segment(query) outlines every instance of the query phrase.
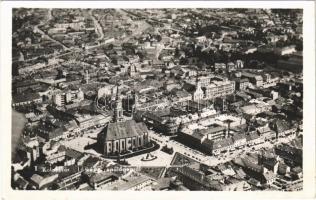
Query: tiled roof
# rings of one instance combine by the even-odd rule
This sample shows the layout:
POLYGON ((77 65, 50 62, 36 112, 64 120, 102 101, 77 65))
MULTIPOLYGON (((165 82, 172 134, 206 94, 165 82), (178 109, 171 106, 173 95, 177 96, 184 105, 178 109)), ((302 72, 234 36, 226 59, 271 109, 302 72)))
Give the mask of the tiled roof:
POLYGON ((274 122, 275 130, 275 131, 279 131, 277 132, 281 133, 285 131, 290 129, 290 124, 284 120, 277 120, 274 122))
POLYGON ((255 140, 259 138, 259 135, 255 132, 251 133, 250 134, 246 136, 246 140, 249 141, 255 140))
POLYGON ((26 102, 27 101, 32 101, 40 98, 40 95, 37 93, 28 93, 26 94, 25 94, 21 95, 23 94, 15 95, 13 96, 12 99, 14 103, 26 102))
POLYGON ((268 181, 275 178, 277 176, 271 171, 267 171, 267 172, 263 174, 264 178, 268 181))
POLYGON ((299 137, 301 138, 296 138, 291 141, 290 144, 292 146, 298 149, 302 149, 303 147, 303 138, 299 137))
POLYGON ((263 172, 263 167, 257 164, 252 162, 249 160, 245 158, 243 159, 242 160, 245 168, 251 169, 251 170, 259 173, 263 172))
POLYGON ((195 85, 189 84, 190 83, 184 83, 183 88, 183 89, 188 92, 192 92, 196 89, 195 85))
POLYGON ((77 159, 81 157, 83 154, 78 151, 77 151, 73 149, 67 148, 66 151, 66 156, 77 159))
POLYGON ((188 91, 183 90, 179 90, 176 92, 176 96, 180 98, 182 98, 190 96, 190 93, 186 92, 188 91))
POLYGON ((57 128, 53 130, 53 131, 49 133, 49 139, 53 139, 62 135, 63 135, 63 128, 57 128))
POLYGON ((116 176, 116 175, 110 172, 104 171, 105 172, 94 174, 91 178, 90 176, 90 181, 93 185, 93 183, 97 183, 109 178, 114 177, 112 176, 116 176))
POLYGON ((19 177, 15 182, 18 186, 20 188, 25 188, 29 183, 23 178, 19 176, 19 177))
POLYGON ((219 127, 214 127, 202 130, 201 129, 201 133, 206 134, 208 134, 220 132, 226 130, 226 127, 222 126, 217 126, 219 127))
POLYGON ((232 138, 227 138, 222 140, 216 141, 214 141, 213 146, 213 150, 219 149, 225 147, 227 147, 233 145, 234 142, 233 142, 232 138))
POLYGON ((302 172, 302 168, 299 166, 296 167, 290 170, 293 172, 296 173, 301 173, 302 172))
POLYGON ((34 80, 27 80, 25 81, 19 81, 14 83, 14 86, 17 87, 25 87, 37 84, 40 84, 34 80))
POLYGON ((286 174, 287 165, 283 163, 280 163, 278 166, 278 173, 283 174, 283 175, 286 174))
POLYGON ((170 185, 170 181, 171 183, 172 178, 168 177, 164 178, 161 178, 157 180, 157 185, 153 185, 153 190, 160 190, 168 188, 170 185))
POLYGON ((129 120, 124 122, 111 123, 104 129, 105 139, 106 140, 115 140, 124 138, 128 138, 140 135, 144 133, 148 132, 148 130, 146 126, 143 122, 137 123, 133 120, 129 120))
POLYGON ((65 170, 59 173, 58 176, 58 181, 61 181, 67 179, 77 173, 82 173, 82 170, 76 166, 74 165, 70 166, 68 166, 68 169, 70 170, 65 170))
POLYGON ((240 140, 246 139, 246 136, 243 134, 237 134, 232 137, 232 138, 234 142, 240 140))
POLYGON ((241 167, 240 169, 236 170, 237 175, 241 178, 243 178, 247 175, 246 174, 241 167))
POLYGON ((197 139, 200 140, 204 137, 204 134, 199 131, 193 131, 195 132, 191 135, 192 137, 197 139))
POLYGON ((22 150, 21 145, 19 149, 18 148, 13 159, 13 163, 26 162, 28 160, 27 156, 27 152, 24 150, 22 150))
POLYGON ((107 186, 105 189, 106 190, 127 190, 138 185, 143 183, 149 180, 151 180, 152 179, 142 174, 138 174, 136 175, 132 175, 128 177, 125 178, 125 181, 118 181, 112 184, 107 186))
POLYGON ((84 161, 83 166, 88 169, 93 167, 94 165, 100 161, 98 158, 94 157, 89 157, 84 161))
POLYGON ((204 146, 208 148, 211 148, 213 144, 213 141, 208 139, 205 139, 202 144, 204 146))
POLYGON ((248 181, 249 184, 253 185, 257 186, 255 185, 260 185, 260 182, 257 180, 253 178, 250 178, 248 181))
POLYGON ((267 126, 263 126, 261 127, 260 127, 256 130, 261 134, 267 134, 271 133, 271 129, 267 126))
POLYGON ((37 174, 32 174, 34 175, 30 178, 34 183, 39 184, 40 184, 40 183, 43 179, 43 177, 37 174))
POLYGON ((58 152, 61 152, 66 151, 67 148, 63 145, 60 145, 58 148, 58 152))

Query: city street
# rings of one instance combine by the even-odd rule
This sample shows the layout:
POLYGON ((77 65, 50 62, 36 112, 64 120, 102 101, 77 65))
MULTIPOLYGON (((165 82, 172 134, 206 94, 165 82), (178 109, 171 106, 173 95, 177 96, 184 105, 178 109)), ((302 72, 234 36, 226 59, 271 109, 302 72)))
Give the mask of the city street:
POLYGON ((90 11, 88 12, 93 21, 95 27, 95 31, 99 36, 98 40, 102 40, 104 39, 104 35, 103 30, 97 19, 95 17, 92 12, 92 10, 88 10, 90 11))
POLYGON ((174 152, 178 152, 187 156, 197 161, 207 165, 210 166, 215 166, 219 164, 228 162, 232 160, 237 157, 243 156, 247 153, 254 153, 259 151, 262 149, 270 149, 274 147, 275 145, 283 143, 289 143, 295 137, 291 136, 285 137, 284 138, 280 138, 276 141, 271 142, 269 141, 259 144, 250 147, 246 146, 241 149, 237 149, 233 151, 228 151, 219 155, 215 156, 210 156, 186 146, 185 145, 178 142, 170 139, 170 137, 158 134, 151 130, 149 133, 151 139, 158 143, 162 146, 166 145, 169 147, 173 147, 174 151, 174 152))

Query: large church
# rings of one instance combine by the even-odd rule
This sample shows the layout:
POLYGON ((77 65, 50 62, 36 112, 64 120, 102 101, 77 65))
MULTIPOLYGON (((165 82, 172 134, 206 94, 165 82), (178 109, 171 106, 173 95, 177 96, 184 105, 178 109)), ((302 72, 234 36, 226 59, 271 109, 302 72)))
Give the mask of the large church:
POLYGON ((125 121, 123 115, 122 101, 120 97, 118 86, 117 85, 116 100, 115 98, 113 122, 108 124, 102 131, 99 135, 98 141, 101 145, 103 150, 103 154, 106 156, 112 156, 125 154, 129 152, 133 152, 138 150, 140 148, 146 147, 150 142, 148 134, 148 130, 146 126, 143 122, 138 123, 133 120, 129 120, 125 121))

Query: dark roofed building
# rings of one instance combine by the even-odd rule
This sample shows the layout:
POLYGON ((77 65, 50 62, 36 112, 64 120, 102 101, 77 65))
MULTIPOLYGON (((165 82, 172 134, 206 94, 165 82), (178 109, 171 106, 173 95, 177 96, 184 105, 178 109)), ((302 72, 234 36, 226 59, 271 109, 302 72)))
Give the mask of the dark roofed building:
POLYGON ((15 107, 19 106, 28 105, 32 103, 41 103, 42 101, 42 100, 41 96, 37 93, 29 93, 25 94, 18 94, 13 96, 12 99, 12 106, 15 107))
POLYGON ((281 136, 288 133, 289 132, 294 131, 291 127, 290 123, 285 120, 281 120, 277 119, 275 121, 270 124, 272 131, 273 129, 276 133, 277 137, 281 136))
POLYGON ((23 178, 23 177, 18 174, 15 175, 16 179, 15 182, 12 186, 13 189, 26 190, 29 184, 30 183, 23 178))
POLYGON ((263 140, 259 135, 257 132, 252 132, 250 133, 246 136, 247 144, 252 145, 256 144, 264 142, 263 141, 263 140))
POLYGON ((287 164, 291 164, 288 166, 301 166, 302 164, 302 149, 299 149, 291 146, 287 144, 283 144, 276 146, 275 149, 276 154, 278 155, 286 161, 287 161, 287 164))
POLYGON ((215 154, 219 154, 222 151, 226 151, 230 149, 234 144, 234 140, 233 142, 232 138, 225 138, 225 139, 214 141, 213 140, 211 148, 212 150, 212 154, 217 155, 215 154))
POLYGON ((153 185, 152 189, 155 191, 169 190, 170 188, 170 183, 172 182, 172 178, 168 177, 164 177, 166 178, 161 178, 156 181, 157 183, 154 185, 153 185))
POLYGON ((114 180, 116 180, 118 179, 117 175, 114 175, 116 174, 109 172, 105 171, 101 173, 94 174, 89 178, 89 182, 91 186, 95 189, 96 189, 105 184, 114 180))
POLYGON ((145 124, 141 122, 137 123, 133 120, 127 120, 129 121, 111 123, 101 132, 100 136, 100 140, 102 143, 103 149, 106 156, 108 155, 126 152, 129 151, 133 151, 134 149, 143 147, 149 143, 148 130, 145 124))
POLYGON ((52 140, 57 140, 63 137, 64 135, 64 131, 63 126, 64 124, 59 121, 46 119, 47 120, 41 120, 37 130, 38 130, 38 136, 39 136, 47 141, 52 140))
POLYGON ((77 160, 84 155, 80 152, 70 148, 67 148, 65 152, 67 157, 77 160))
POLYGON ((40 89, 41 87, 40 83, 34 80, 27 80, 25 81, 21 81, 13 83, 13 90, 17 93, 22 93, 27 90, 29 89, 36 90, 40 89))

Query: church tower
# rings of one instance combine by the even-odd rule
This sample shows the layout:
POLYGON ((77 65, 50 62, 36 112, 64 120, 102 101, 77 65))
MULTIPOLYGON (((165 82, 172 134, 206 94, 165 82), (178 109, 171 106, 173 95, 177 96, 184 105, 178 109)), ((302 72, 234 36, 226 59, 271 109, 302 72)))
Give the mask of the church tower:
POLYGON ((137 96, 136 91, 133 91, 133 95, 132 93, 133 97, 134 104, 132 109, 132 113, 136 113, 135 112, 138 106, 138 94, 137 96))
POLYGON ((128 73, 130 77, 134 77, 137 73, 136 67, 135 64, 131 64, 129 68, 128 73))
POLYGON ((90 75, 89 77, 89 72, 87 69, 85 72, 85 81, 87 85, 89 83, 90 75))
POLYGON ((204 93, 201 87, 201 83, 199 78, 199 74, 197 72, 196 78, 196 82, 195 86, 196 88, 193 94, 193 101, 195 101, 199 103, 201 99, 202 101, 204 94, 204 93))
POLYGON ((123 110, 121 97, 120 96, 119 87, 117 84, 117 89, 115 101, 114 114, 113 118, 113 122, 119 122, 123 121, 123 110))

